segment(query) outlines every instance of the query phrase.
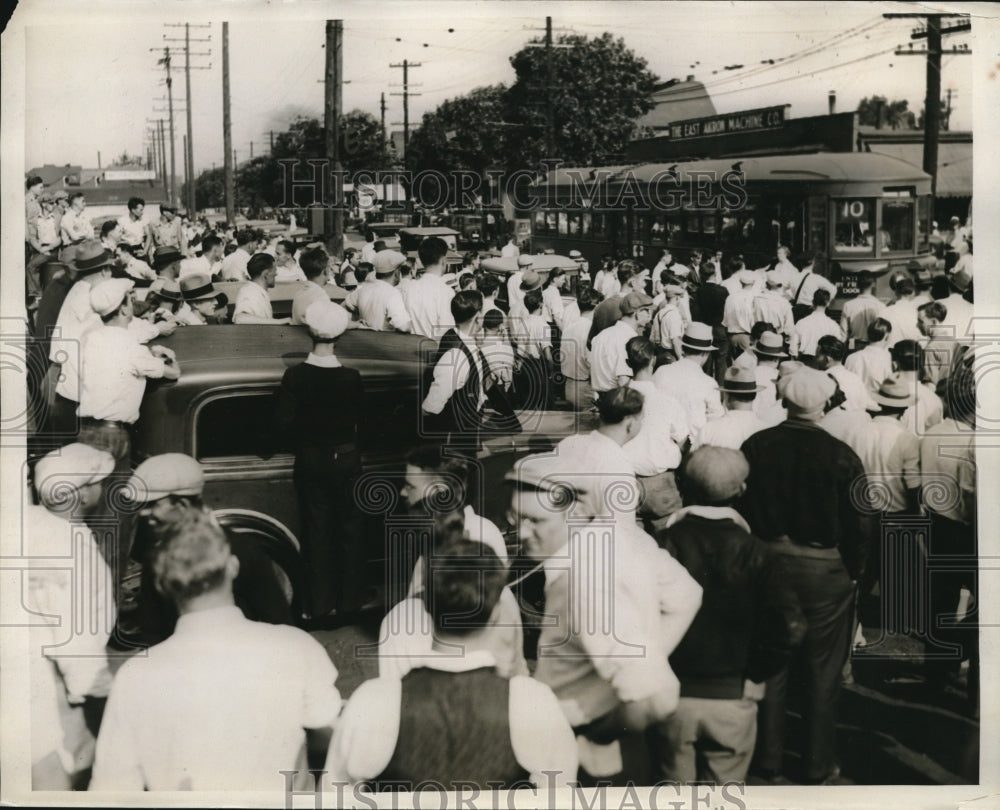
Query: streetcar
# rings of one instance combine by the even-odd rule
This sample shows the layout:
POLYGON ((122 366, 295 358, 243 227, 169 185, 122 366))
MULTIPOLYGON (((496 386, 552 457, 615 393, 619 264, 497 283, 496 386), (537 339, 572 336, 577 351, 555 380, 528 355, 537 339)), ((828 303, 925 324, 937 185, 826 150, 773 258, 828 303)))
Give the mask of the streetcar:
POLYGON ((878 278, 876 294, 890 298, 888 280, 894 271, 933 270, 936 264, 930 245, 932 201, 930 176, 911 164, 895 158, 871 153, 815 153, 592 168, 558 168, 531 186, 531 248, 565 253, 578 249, 595 269, 604 255, 636 259, 652 269, 667 249, 682 263, 697 249, 704 257, 742 255, 748 267, 757 268, 774 261, 779 244, 789 247, 791 260, 802 268, 820 251, 827 256, 831 279, 839 285, 839 300, 857 295, 857 274, 868 270, 878 278))

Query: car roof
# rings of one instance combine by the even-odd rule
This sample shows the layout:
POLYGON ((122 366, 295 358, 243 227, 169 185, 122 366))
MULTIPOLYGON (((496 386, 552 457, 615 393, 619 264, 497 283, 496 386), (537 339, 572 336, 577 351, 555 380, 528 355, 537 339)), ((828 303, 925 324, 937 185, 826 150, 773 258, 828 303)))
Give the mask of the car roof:
POLYGON ((451 228, 443 227, 409 227, 400 229, 400 233, 403 234, 418 236, 437 236, 460 235, 459 232, 451 228))
MULTIPOLYGON (((565 269, 569 272, 580 270, 580 264, 575 260, 564 256, 551 254, 541 254, 537 255, 525 254, 532 260, 531 269, 541 273, 546 272, 556 267, 565 269)), ((512 274, 523 268, 519 267, 517 257, 496 257, 482 260, 482 268, 493 273, 512 274)))

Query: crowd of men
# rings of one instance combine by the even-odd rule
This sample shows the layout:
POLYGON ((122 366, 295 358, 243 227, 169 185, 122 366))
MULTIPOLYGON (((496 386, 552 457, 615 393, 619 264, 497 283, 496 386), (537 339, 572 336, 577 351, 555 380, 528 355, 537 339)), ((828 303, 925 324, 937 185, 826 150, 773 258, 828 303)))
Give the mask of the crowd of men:
MULTIPOLYGON (((748 269, 740 258, 692 256, 682 265, 667 251, 652 272, 633 260, 605 264, 570 297, 566 271, 536 272, 536 258, 504 248, 518 267, 502 284, 469 256, 460 272, 448 272, 444 241, 425 238, 414 261, 383 246, 332 261, 322 249, 268 244, 250 229, 189 239, 166 211, 159 227, 142 226, 142 201, 131 201, 127 220, 70 243, 55 276, 40 272, 35 326, 52 324, 45 432, 66 439, 36 463, 26 529, 33 556, 74 554, 85 563, 87 626, 106 630, 75 637, 79 649, 45 647, 51 628, 38 628, 32 700, 32 765, 36 788, 78 788, 92 771, 90 790, 281 790, 285 772, 321 765, 336 782, 366 789, 559 787, 580 780, 700 782, 837 783, 836 703, 853 647, 864 646, 855 605, 878 589, 882 621, 924 589, 927 604, 887 631, 916 633, 926 644, 928 686, 954 682, 967 661, 970 698, 977 682, 975 426, 971 260, 934 279, 908 273, 892 280, 893 303, 880 301, 866 275, 836 321, 826 313, 836 293, 821 256, 800 272, 782 247, 769 267, 748 269), (288 368, 276 399, 276 425, 293 439, 307 614, 314 618, 348 613, 357 600, 359 424, 364 418, 361 375, 336 357, 336 343, 350 327, 434 338, 417 418, 422 442, 407 455, 402 496, 409 514, 427 528, 408 588, 382 620, 378 675, 342 701, 335 668, 323 647, 294 623, 272 566, 241 536, 225 529, 202 498, 204 473, 196 460, 180 454, 153 457, 132 470, 129 430, 139 417, 146 381, 183 373, 172 350, 149 343, 177 328, 213 322, 276 324, 267 293, 281 271, 305 278, 287 319, 308 329, 314 346, 304 362, 288 368), (596 415, 597 429, 565 436, 551 452, 529 454, 506 472, 511 545, 471 500, 483 435, 518 424, 524 413, 555 407, 596 415), (138 613, 152 645, 112 674, 106 651, 129 559, 142 566, 138 613), (798 700, 804 729, 801 741, 786 740, 788 700, 798 700), (232 309, 213 286, 218 279, 243 281, 232 309), (328 298, 331 279, 354 287, 341 306, 328 298), (790 745, 802 753, 798 772, 784 758, 790 745), (108 496, 117 478, 129 503, 108 496)), ((30 572, 30 608, 51 615, 70 608, 60 573, 42 564, 30 572)), ((52 258, 51 231, 37 222, 29 247, 52 258)), ((29 253, 27 274, 50 263, 29 253)))

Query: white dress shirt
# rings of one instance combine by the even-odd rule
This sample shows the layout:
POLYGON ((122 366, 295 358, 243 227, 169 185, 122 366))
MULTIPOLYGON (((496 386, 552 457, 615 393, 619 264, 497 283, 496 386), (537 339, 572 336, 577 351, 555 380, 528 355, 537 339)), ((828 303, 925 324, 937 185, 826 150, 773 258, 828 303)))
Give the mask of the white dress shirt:
MULTIPOLYGON (((468 380, 470 368, 466 353, 458 348, 451 348, 443 354, 434 367, 432 381, 421 407, 425 413, 440 414, 453 394, 461 390, 468 380)), ((478 407, 482 408, 486 400, 483 370, 480 353, 474 339, 456 329, 458 335, 473 356, 481 383, 478 407)))
POLYGON ((725 414, 717 381, 709 375, 692 359, 685 357, 667 365, 661 366, 654 374, 653 380, 658 388, 679 401, 685 408, 688 418, 688 425, 692 435, 696 435, 708 421, 719 418, 725 414))
POLYGON ((652 476, 678 467, 681 460, 681 448, 689 434, 686 412, 680 402, 659 390, 651 380, 631 381, 628 385, 643 394, 643 420, 639 433, 621 447, 631 463, 637 476, 652 476))
POLYGON ((247 264, 252 256, 242 247, 238 247, 232 253, 224 257, 221 263, 220 270, 220 276, 222 281, 243 281, 251 279, 247 270, 247 264))
POLYGON ((906 378, 910 389, 914 391, 916 396, 916 404, 907 408, 900 420, 900 424, 905 428, 919 437, 943 419, 943 403, 931 386, 920 382, 915 372, 899 372, 900 376, 906 378))
POLYGON ((187 258, 181 261, 178 279, 182 279, 192 275, 204 275, 211 279, 216 273, 221 271, 221 262, 210 263, 207 257, 203 255, 198 257, 187 258))
POLYGON ((668 302, 654 314, 650 330, 650 340, 658 347, 674 350, 673 340, 680 340, 683 336, 685 328, 684 316, 678 302, 668 302))
POLYGON ((276 265, 276 282, 304 281, 308 280, 304 272, 296 261, 292 260, 291 262, 285 265, 276 265))
POLYGON ((592 477, 593 483, 587 495, 584 510, 590 515, 614 518, 634 523, 636 510, 641 499, 632 461, 621 446, 598 430, 571 435, 562 439, 556 446, 555 451, 561 459, 571 459, 573 469, 584 471, 592 477))
POLYGON ((568 325, 561 338, 561 373, 568 378, 576 380, 589 380, 591 375, 589 352, 586 346, 586 341, 592 324, 593 314, 591 310, 568 325))
POLYGON ((60 223, 60 233, 64 244, 72 244, 94 238, 94 229, 90 219, 82 212, 77 212, 70 207, 62 216, 60 223))
POLYGON ((763 388, 758 392, 753 404, 753 410, 768 427, 776 426, 787 419, 787 412, 777 395, 776 384, 779 374, 777 366, 757 362, 754 367, 756 383, 763 388))
POLYGON ((919 441, 914 435, 903 427, 896 418, 888 416, 875 416, 858 435, 855 449, 865 469, 871 493, 883 512, 902 512, 907 508, 906 491, 921 486, 919 441))
POLYGON ((374 242, 366 242, 362 248, 360 254, 360 258, 359 262, 365 262, 373 264, 376 253, 374 246, 374 242))
POLYGON ((516 258, 520 256, 520 249, 514 244, 508 242, 501 250, 501 257, 506 258, 516 258))
POLYGON ((100 317, 90 305, 90 293, 93 285, 85 278, 76 281, 67 294, 60 309, 51 341, 49 359, 55 363, 61 363, 60 378, 56 386, 56 393, 71 400, 79 402, 80 397, 80 387, 79 368, 82 337, 85 332, 101 323, 100 317))
POLYGON ((611 326, 605 329, 593 338, 590 354, 591 386, 595 392, 610 391, 619 386, 618 377, 623 376, 631 378, 633 372, 627 363, 626 343, 632 338, 637 336, 635 329, 628 323, 623 320, 619 320, 611 326))
POLYGON ((148 224, 142 217, 138 220, 133 219, 131 214, 127 213, 118 219, 118 223, 122 230, 123 241, 132 246, 137 246, 141 247, 145 244, 148 224))
POLYGON ((975 431, 964 423, 948 418, 930 428, 920 440, 920 466, 923 487, 938 487, 938 495, 929 506, 939 515, 970 526, 976 514, 976 478, 975 431))
POLYGON ((543 308, 542 315, 545 320, 553 324, 562 331, 565 327, 566 323, 564 317, 565 308, 561 294, 559 290, 553 286, 549 286, 542 289, 543 303, 543 308))
POLYGON ((816 310, 796 323, 792 331, 790 343, 790 352, 793 357, 803 354, 815 356, 819 340, 825 336, 833 336, 844 341, 844 335, 839 325, 822 311, 816 310))
POLYGON ((889 347, 892 347, 901 340, 909 340, 920 341, 923 337, 918 326, 918 314, 915 299, 901 299, 888 306, 881 316, 890 322, 892 330, 889 336, 889 347))
POLYGON ((523 318, 527 313, 523 305, 524 297, 524 293, 520 289, 520 285, 524 274, 524 270, 517 270, 508 278, 507 283, 509 314, 510 318, 523 318))
POLYGON ((491 371, 506 391, 512 385, 515 362, 514 350, 508 340, 498 335, 485 335, 481 349, 483 358, 491 371))
MULTIPOLYGON (((338 724, 327 757, 325 779, 354 785, 379 776, 388 766, 397 745, 401 713, 402 685, 399 679, 378 677, 363 683, 351 697, 338 724)), ((510 679, 508 717, 511 747, 518 762, 528 773, 539 791, 565 786, 576 779, 578 763, 575 737, 550 688, 532 678, 517 676, 510 679)), ((421 662, 422 666, 446 672, 463 672, 496 665, 493 656, 485 650, 476 650, 459 657, 430 656, 421 662)), ((471 780, 482 774, 469 774, 471 780)))
POLYGON ((883 302, 871 294, 866 293, 844 302, 840 326, 846 337, 852 344, 854 340, 868 341, 867 330, 869 325, 882 316, 887 308, 883 302))
POLYGON ((426 273, 402 289, 402 297, 411 320, 411 333, 438 339, 450 328, 455 326, 450 306, 454 293, 441 276, 434 273, 426 273))
POLYGON ((780 290, 766 290, 753 298, 752 317, 754 322, 762 321, 771 324, 777 328, 778 332, 786 336, 790 336, 794 325, 794 320, 790 303, 780 290))
POLYGON ((539 314, 535 313, 511 320, 511 325, 517 345, 517 356, 536 360, 542 357, 544 348, 551 348, 552 344, 550 324, 539 314))
POLYGON ((825 289, 831 294, 831 300, 835 299, 838 293, 836 285, 824 277, 814 272, 810 268, 806 268, 798 278, 791 290, 792 304, 812 306, 814 293, 819 289, 825 289))
POLYGON ((847 356, 844 362, 846 369, 860 377, 863 381, 871 394, 877 393, 885 379, 893 375, 892 359, 888 349, 883 343, 867 345, 862 349, 847 356))
POLYGON ((233 323, 238 324, 242 321, 241 314, 259 318, 273 319, 273 311, 268 291, 255 282, 249 281, 241 285, 236 295, 233 317, 233 323))
POLYGON ((294 627, 248 621, 237 606, 226 606, 180 615, 173 636, 126 662, 115 678, 99 735, 91 790, 199 790, 274 791, 283 784, 278 771, 295 769, 305 738, 304 729, 333 726, 342 704, 335 684, 338 673, 323 647, 304 631, 294 627))
POLYGON ((709 445, 739 450, 745 441, 754 434, 771 426, 767 422, 763 421, 755 411, 751 410, 729 410, 721 417, 706 423, 692 440, 692 450, 704 445, 709 445))
POLYGON ((866 442, 866 434, 871 422, 871 417, 866 411, 847 410, 842 406, 832 409, 821 418, 817 424, 831 435, 848 445, 858 455, 863 452, 866 442))
POLYGON ((879 411, 880 409, 870 393, 863 379, 855 373, 851 372, 840 363, 825 370, 836 379, 846 399, 842 407, 847 410, 879 411))
MULTIPOLYGON (((944 327, 954 327, 953 335, 956 341, 962 344, 968 344, 975 339, 972 330, 972 324, 974 313, 974 307, 963 298, 961 294, 953 293, 947 298, 941 301, 947 311, 946 317, 940 324, 944 327)), ((940 334, 948 334, 947 328, 940 334)))
POLYGON ((411 327, 411 319, 398 288, 384 280, 376 278, 370 284, 366 283, 357 287, 357 308, 361 322, 377 331, 389 331, 408 332, 411 327))
POLYGON ((292 300, 291 321, 292 325, 300 325, 305 323, 304 317, 306 311, 310 305, 318 301, 325 301, 329 300, 329 296, 324 288, 312 281, 306 281, 304 287, 296 293, 292 300))
POLYGON ((726 298, 724 307, 723 324, 730 334, 750 333, 754 322, 754 301, 755 293, 752 288, 741 288, 738 292, 732 293, 726 298))
POLYGON ((128 328, 101 324, 88 331, 84 338, 81 353, 81 382, 79 416, 102 420, 112 420, 134 423, 139 419, 140 406, 146 386, 146 378, 162 378, 166 369, 163 359, 154 356, 128 328))

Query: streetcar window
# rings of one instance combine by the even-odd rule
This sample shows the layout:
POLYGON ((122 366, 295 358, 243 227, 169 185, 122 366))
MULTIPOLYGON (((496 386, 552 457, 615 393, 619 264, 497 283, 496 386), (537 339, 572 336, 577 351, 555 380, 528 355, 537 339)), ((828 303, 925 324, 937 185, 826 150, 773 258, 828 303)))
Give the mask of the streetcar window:
POLYGON ((606 223, 606 215, 601 213, 595 213, 592 215, 591 226, 591 235, 594 237, 602 237, 607 234, 606 223))
POLYGON ((927 250, 929 247, 931 211, 931 199, 927 196, 923 196, 918 199, 918 250, 927 250))
POLYGON ((666 236, 666 224, 665 217, 661 214, 657 214, 649 216, 649 237, 652 242, 659 243, 663 243, 666 236))
POLYGON ((586 236, 591 235, 592 225, 592 214, 588 213, 581 213, 581 235, 586 236))
POLYGON ((874 255, 874 214, 875 208, 873 199, 841 199, 835 201, 834 247, 837 252, 874 255))
POLYGON ((667 239, 668 245, 676 245, 682 242, 680 235, 682 231, 682 222, 678 214, 673 216, 666 221, 667 239))
POLYGON ((707 214, 702 216, 701 221, 701 229, 704 234, 714 234, 716 231, 716 223, 714 214, 707 214))
POLYGON ((914 205, 912 200, 899 200, 882 200, 882 226, 879 232, 879 246, 881 251, 913 251, 914 229, 914 205))
POLYGON ((558 234, 563 236, 568 235, 568 216, 566 212, 559 212, 557 216, 558 228, 558 234))
POLYGON ((553 234, 557 232, 557 216, 556 212, 546 212, 546 231, 553 234))
POLYGON ((546 215, 544 211, 539 210, 534 213, 534 225, 535 233, 542 234, 546 233, 546 215))
POLYGON ((578 236, 581 235, 581 214, 575 212, 568 215, 569 225, 569 233, 574 236, 578 236))

